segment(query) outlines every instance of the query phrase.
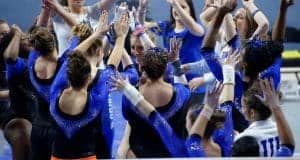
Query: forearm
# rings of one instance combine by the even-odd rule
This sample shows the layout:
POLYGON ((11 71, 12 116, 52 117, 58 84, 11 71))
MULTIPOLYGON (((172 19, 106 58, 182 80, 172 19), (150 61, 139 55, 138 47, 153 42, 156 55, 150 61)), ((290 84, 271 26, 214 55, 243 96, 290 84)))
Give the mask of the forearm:
POLYGON ((277 125, 278 132, 280 140, 282 144, 286 144, 295 145, 295 140, 292 132, 288 122, 287 121, 284 115, 284 114, 281 109, 280 106, 277 106, 272 108, 272 112, 277 125))
POLYGON ((73 18, 71 14, 64 9, 61 5, 58 5, 56 9, 56 11, 64 20, 71 28, 77 24, 78 22, 73 18))
POLYGON ((46 27, 48 26, 48 24, 51 14, 51 9, 48 9, 44 7, 45 8, 42 8, 40 15, 38 17, 37 24, 35 25, 39 26, 46 27))
POLYGON ((251 4, 250 4, 246 6, 245 7, 251 12, 249 13, 253 13, 256 15, 252 15, 255 17, 253 17, 255 22, 256 22, 258 26, 254 33, 252 34, 251 38, 255 38, 257 36, 261 36, 267 34, 269 27, 269 22, 267 18, 262 11, 257 11, 259 12, 255 13, 258 9, 258 7, 253 3, 251 4))
POLYGON ((0 91, 0 100, 8 100, 9 98, 9 90, 4 90, 0 91))
POLYGON ((205 73, 209 72, 209 69, 207 65, 205 60, 203 59, 201 60, 196 62, 190 63, 187 64, 189 69, 188 72, 188 73, 197 74, 201 74, 201 75, 205 73))
POLYGON ((116 67, 117 68, 120 62, 123 55, 124 49, 125 37, 118 37, 116 40, 115 46, 110 55, 108 60, 107 65, 112 65, 116 67))
POLYGON ((86 52, 91 46, 99 37, 99 35, 95 32, 85 40, 78 45, 74 50, 77 50, 83 53, 87 53, 86 52))
POLYGON ((207 27, 205 28, 209 28, 209 24, 213 18, 213 17, 215 14, 217 10, 217 8, 215 7, 209 7, 203 11, 200 15, 200 19, 202 23, 203 24, 207 27))
POLYGON ((216 43, 217 37, 218 39, 218 34, 217 34, 221 26, 223 19, 226 14, 226 12, 221 9, 220 8, 217 12, 216 18, 213 21, 211 27, 205 37, 202 44, 202 48, 214 48, 216 43))
POLYGON ((198 116, 192 127, 190 132, 189 135, 197 134, 198 135, 201 137, 205 136, 204 135, 207 124, 210 119, 210 118, 213 113, 213 109, 205 104, 201 111, 200 115, 198 115, 198 116))
POLYGON ((178 1, 174 1, 174 4, 172 6, 177 12, 181 19, 181 20, 185 26, 186 27, 194 34, 198 36, 202 36, 204 34, 204 30, 201 26, 197 24, 195 20, 182 8, 178 1))
POLYGON ((131 57, 129 56, 125 48, 124 47, 124 52, 122 58, 122 62, 123 68, 127 68, 126 67, 133 64, 131 57))
POLYGON ((231 13, 227 13, 225 17, 223 23, 224 24, 225 38, 227 42, 231 40, 237 33, 235 23, 233 19, 233 17, 231 13))
POLYGON ((225 84, 219 99, 219 104, 221 104, 225 102, 232 101, 233 101, 234 97, 234 85, 232 84, 225 84))
POLYGON ((146 33, 142 33, 139 37, 140 40, 143 46, 146 50, 152 48, 156 47, 156 46, 149 37, 147 33, 145 32, 146 33))
POLYGON ((145 18, 147 10, 146 8, 141 8, 139 7, 137 11, 138 18, 138 22, 142 25, 144 25, 145 21, 145 18))
POLYGON ((147 117, 149 117, 152 112, 155 111, 155 110, 154 106, 144 99, 142 99, 137 105, 137 107, 139 110, 140 111, 147 117))
POLYGON ((4 54, 4 58, 6 59, 10 59, 14 61, 18 58, 19 53, 19 49, 21 37, 21 33, 15 32, 15 34, 13 38, 6 49, 5 48, 4 54))
POLYGON ((287 7, 285 7, 281 4, 280 10, 273 28, 272 35, 272 40, 275 41, 282 41, 284 39, 286 26, 286 21, 287 7))

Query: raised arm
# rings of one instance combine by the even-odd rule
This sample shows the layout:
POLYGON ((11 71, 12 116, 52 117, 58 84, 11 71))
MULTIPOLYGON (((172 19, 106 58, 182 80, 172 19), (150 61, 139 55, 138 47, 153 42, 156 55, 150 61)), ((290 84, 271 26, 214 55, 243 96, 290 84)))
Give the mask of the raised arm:
POLYGON ((274 85, 274 81, 273 80, 263 79, 265 80, 260 80, 260 86, 263 91, 263 97, 260 96, 256 96, 268 107, 269 107, 273 114, 277 126, 279 138, 282 145, 285 145, 291 149, 291 152, 293 152, 295 145, 295 140, 292 132, 288 122, 287 121, 282 110, 281 109, 279 98, 279 90, 276 90, 274 85))
POLYGON ((144 25, 146 15, 147 11, 148 3, 149 5, 149 0, 139 0, 139 5, 137 10, 137 14, 138 22, 142 25, 144 25))
POLYGON ((220 4, 221 0, 206 0, 205 3, 204 7, 202 12, 201 12, 199 17, 202 23, 203 24, 204 24, 206 28, 209 28, 209 25, 212 20, 214 17, 216 12, 220 6, 220 4))
MULTIPOLYGON (((167 0, 167 1, 176 11, 180 17, 183 23, 189 30, 192 34, 199 36, 203 36, 205 31, 204 32, 204 28, 201 25, 197 24, 197 23, 181 6, 181 5, 178 0, 167 0)), ((191 7, 190 9, 192 9, 191 7)))
POLYGON ((14 35, 7 48, 5 49, 3 57, 5 58, 3 59, 9 59, 15 61, 18 57, 19 55, 19 51, 22 32, 20 28, 16 25, 12 25, 11 30, 13 33, 14 31, 14 35))
POLYGON ((255 31, 250 38, 251 39, 255 38, 257 36, 261 36, 259 37, 266 35, 268 31, 269 27, 269 22, 267 18, 262 11, 260 11, 258 7, 255 5, 254 0, 242 0, 243 4, 247 10, 249 10, 251 14, 252 17, 253 15, 254 20, 257 24, 258 26, 255 31))
POLYGON ((189 135, 193 135, 195 134, 201 136, 199 137, 203 137, 204 135, 207 124, 211 117, 213 113, 215 108, 219 105, 218 103, 219 95, 221 94, 223 87, 223 85, 215 83, 213 87, 208 91, 206 93, 206 97, 205 95, 206 100, 202 109, 199 116, 198 116, 191 129, 189 133, 189 135))
POLYGON ((235 106, 233 100, 234 102, 234 98, 235 76, 235 67, 238 62, 240 54, 238 52, 232 53, 225 59, 225 60, 222 67, 223 75, 223 83, 224 87, 221 94, 220 95, 219 100, 220 108, 226 115, 226 119, 223 128, 217 131, 219 135, 215 138, 215 142, 218 143, 222 150, 222 156, 226 156, 227 157, 231 155, 231 147, 233 143, 233 127, 232 110, 235 106))
POLYGON ((99 19, 99 26, 95 32, 85 40, 76 47, 75 50, 78 50, 82 52, 83 53, 85 53, 97 39, 101 39, 105 34, 108 28, 108 13, 107 11, 103 11, 99 19))
POLYGON ((208 32, 206 35, 202 44, 202 48, 214 48, 215 46, 218 35, 214 33, 218 33, 224 18, 226 14, 231 12, 232 11, 233 11, 237 4, 236 0, 228 0, 227 2, 218 9, 215 19, 214 19, 208 32))
POLYGON ((230 13, 226 14, 226 15, 223 22, 224 27, 225 37, 226 42, 228 42, 234 38, 235 35, 236 37, 237 33, 237 32, 234 20, 233 19, 233 15, 230 13))
POLYGON ((46 1, 43 1, 42 7, 41 10, 39 17, 38 15, 37 24, 35 25, 40 26, 47 27, 48 25, 49 20, 51 15, 51 8, 46 1))
POLYGON ((113 5, 114 3, 115 5, 116 0, 100 0, 99 5, 100 6, 98 6, 100 10, 107 10, 107 11, 111 9, 113 5))
POLYGON ((283 41, 285 35, 286 25, 286 18, 287 10, 289 6, 293 5, 294 1, 292 0, 281 0, 281 3, 278 16, 277 17, 276 21, 273 28, 272 35, 272 40, 275 41, 283 41))
POLYGON ((61 6, 57 0, 45 0, 45 2, 46 6, 47 6, 57 13, 58 15, 62 17, 67 24, 71 27, 72 27, 78 23, 69 12, 66 11, 63 7, 64 6, 61 6))
POLYGON ((118 66, 120 62, 123 55, 124 50, 124 46, 127 33, 128 33, 129 27, 129 18, 127 13, 124 13, 118 21, 114 23, 114 28, 116 35, 116 40, 114 48, 111 53, 107 62, 107 65, 112 65, 116 67, 118 66))
POLYGON ((219 104, 220 104, 231 101, 231 103, 234 99, 234 94, 235 76, 235 67, 238 62, 240 58, 240 55, 237 50, 229 55, 228 56, 223 63, 222 69, 223 73, 223 80, 224 88, 220 96, 219 100, 219 104))
POLYGON ((209 67, 211 71, 218 80, 221 81, 223 80, 222 69, 221 64, 220 64, 215 52, 214 51, 215 46, 217 38, 218 38, 218 34, 217 34, 221 26, 224 16, 228 13, 232 11, 233 11, 237 4, 236 0, 230 0, 225 2, 218 10, 215 18, 212 22, 211 27, 208 32, 205 36, 204 40, 202 44, 202 55, 206 61, 206 62, 209 67))

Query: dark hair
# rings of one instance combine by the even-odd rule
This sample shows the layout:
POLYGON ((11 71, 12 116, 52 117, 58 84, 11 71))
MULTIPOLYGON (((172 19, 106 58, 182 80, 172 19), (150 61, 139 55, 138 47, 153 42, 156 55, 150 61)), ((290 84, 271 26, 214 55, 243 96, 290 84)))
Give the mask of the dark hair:
POLYGON ((247 24, 248 28, 249 27, 246 34, 244 35, 247 36, 243 38, 249 39, 253 34, 258 26, 258 25, 255 21, 249 9, 245 8, 246 13, 246 17, 245 17, 247 24))
POLYGON ((2 60, 5 49, 7 48, 12 39, 14 35, 14 32, 11 30, 10 32, 3 36, 3 38, 1 38, 0 45, 0 51, 1 57, 0 55, 1 60, 2 60))
POLYGON ((265 41, 255 40, 251 40, 245 44, 245 51, 243 57, 243 61, 245 65, 244 67, 245 75, 249 77, 251 78, 249 79, 256 79, 259 73, 263 71, 273 64, 276 58, 280 57, 282 52, 283 52, 283 45, 281 42, 265 41))
POLYGON ((40 52, 41 55, 47 55, 52 52, 55 48, 55 39, 53 35, 49 32, 47 28, 41 27, 37 27, 31 32, 30 41, 36 50, 40 52))
POLYGON ((80 42, 82 42, 88 38, 88 37, 92 35, 93 31, 92 27, 90 25, 82 23, 78 24, 76 24, 72 29, 72 31, 71 31, 73 35, 81 35, 79 36, 80 42), (79 33, 81 25, 83 25, 87 28, 87 32, 86 30, 85 34, 79 33))
POLYGON ((152 80, 156 80, 164 75, 167 65, 168 61, 168 57, 166 52, 159 48, 153 48, 148 50, 147 50, 145 54, 142 59, 142 70, 146 72, 147 76, 152 80))
POLYGON ((59 3, 63 6, 68 6, 68 0, 59 0, 59 3))
POLYGON ((259 145, 256 139, 257 138, 255 138, 251 136, 246 136, 242 137, 234 142, 232 149, 232 157, 259 157, 259 145))
POLYGON ((6 21, 2 19, 0 19, 0 24, 8 24, 7 21, 6 21))
MULTIPOLYGON (((6 49, 12 40, 14 36, 14 34, 15 34, 13 30, 11 30, 11 31, 2 38, 1 37, 0 46, 0 61, 3 61, 3 55, 6 49)), ((29 54, 29 50, 25 48, 24 43, 22 43, 22 40, 19 46, 19 52, 18 56, 22 58, 27 59, 29 54)))
MULTIPOLYGON (((190 15, 196 22, 197 20, 195 10, 194 5, 192 0, 185 0, 188 5, 190 9, 190 15)), ((170 7, 170 23, 172 27, 175 27, 175 20, 172 13, 172 7, 170 7)))
POLYGON ((256 97, 256 95, 258 95, 262 96, 263 94, 260 88, 261 87, 256 86, 252 86, 252 87, 245 91, 243 95, 243 101, 245 105, 246 108, 255 110, 258 114, 259 116, 259 120, 264 120, 268 119, 271 115, 271 110, 256 97))
POLYGON ((70 84, 73 88, 77 88, 78 89, 83 87, 87 79, 90 75, 91 71, 91 67, 90 64, 82 54, 80 51, 73 51, 69 57, 68 60, 67 73, 70 84))
MULTIPOLYGON (((217 123, 220 122, 224 123, 226 119, 226 116, 224 112, 219 110, 214 110, 214 112, 207 124, 204 134, 204 137, 202 138, 210 138, 215 130, 217 129, 216 126, 217 123)), ((204 106, 204 104, 200 105, 194 105, 189 108, 189 109, 191 112, 190 116, 191 124, 193 125, 200 113, 204 106)))

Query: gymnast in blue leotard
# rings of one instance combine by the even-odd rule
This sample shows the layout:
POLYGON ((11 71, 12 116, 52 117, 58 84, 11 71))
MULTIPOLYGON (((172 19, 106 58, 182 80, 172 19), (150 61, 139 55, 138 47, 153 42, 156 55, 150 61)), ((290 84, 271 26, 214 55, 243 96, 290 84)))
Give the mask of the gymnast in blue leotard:
MULTIPOLYGON (((215 87, 211 90, 215 91, 207 95, 207 102, 204 107, 195 106, 188 109, 188 111, 185 125, 190 134, 189 138, 180 137, 172 125, 171 121, 164 118, 165 114, 145 100, 143 95, 139 93, 136 89, 131 86, 125 81, 121 79, 115 79, 116 85, 125 95, 128 98, 127 103, 131 103, 131 107, 125 110, 125 115, 129 119, 129 124, 134 123, 130 121, 129 112, 131 117, 133 114, 141 116, 139 123, 142 119, 144 124, 143 131, 146 125, 150 125, 153 131, 153 128, 160 138, 161 138, 162 144, 167 151, 169 157, 188 157, 186 156, 194 157, 217 156, 226 155, 230 154, 230 150, 233 138, 233 128, 231 116, 231 110, 234 106, 232 101, 234 96, 233 90, 234 86, 234 81, 227 80, 234 77, 234 68, 232 65, 230 72, 229 79, 227 73, 224 83, 224 90, 220 87, 215 87), (223 134, 219 134, 213 141, 213 132, 220 127, 223 122, 224 124, 223 134), (218 106, 218 98, 222 90, 225 94, 227 96, 221 97, 221 104, 215 112, 214 108, 218 106), (224 116, 226 113, 226 119, 224 116), (199 115, 200 110, 201 114, 199 115)), ((157 150, 152 150, 154 155, 160 152, 157 150)), ((130 144, 132 150, 137 155, 133 146, 130 144)), ((149 138, 149 131, 144 133, 149 138)), ((141 145, 149 146, 149 144, 142 144, 140 141, 141 145)), ((139 140, 145 141, 143 138, 139 140)), ((150 142, 154 142, 153 138, 150 142)), ((135 125, 130 128, 136 127, 135 125)))
MULTIPOLYGON (((277 88, 280 81, 281 52, 283 51, 283 47, 282 43, 275 41, 263 41, 254 39, 247 42, 240 50, 241 56, 240 69, 236 71, 235 86, 235 97, 234 102, 239 110, 241 105, 241 98, 244 91, 255 83, 257 78, 259 77, 263 78, 267 77, 271 77, 275 80, 275 85, 277 88)), ((225 14, 230 12, 232 8, 228 10, 226 7, 221 7, 218 11, 215 19, 212 23, 212 27, 206 35, 202 45, 202 54, 211 71, 218 80, 221 81, 223 80, 222 71, 220 63, 214 50, 216 39, 217 38, 215 34, 219 29, 225 14)), ((247 127, 247 123, 242 119, 244 118, 239 118, 241 123, 235 123, 235 129, 241 131, 247 127)), ((242 116, 234 110, 237 116, 242 116)))
MULTIPOLYGON (((86 40, 79 45, 69 59, 62 67, 51 90, 50 103, 50 111, 58 129, 57 134, 54 139, 52 158, 74 159, 75 158, 89 158, 93 159, 100 158, 111 158, 111 152, 113 133, 113 129, 111 125, 111 115, 108 100, 110 85, 109 86, 110 76, 116 75, 116 69, 119 64, 123 54, 125 37, 128 31, 128 17, 124 14, 120 20, 115 24, 115 28, 117 35, 116 44, 108 60, 106 69, 101 71, 97 68, 103 56, 100 37, 102 37, 108 20, 108 12, 103 12, 101 16, 101 26, 86 40), (78 102, 73 100, 78 98, 78 102)), ((137 72, 129 64, 123 75, 130 78, 133 81, 137 82, 137 72)))

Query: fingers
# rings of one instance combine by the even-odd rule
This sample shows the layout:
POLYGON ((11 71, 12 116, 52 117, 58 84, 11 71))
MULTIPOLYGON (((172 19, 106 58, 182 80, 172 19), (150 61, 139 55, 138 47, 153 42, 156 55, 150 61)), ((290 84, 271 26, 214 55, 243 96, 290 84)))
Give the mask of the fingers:
POLYGON ((190 90, 194 91, 197 87, 197 83, 194 82, 196 81, 191 80, 188 85, 189 85, 190 90))

